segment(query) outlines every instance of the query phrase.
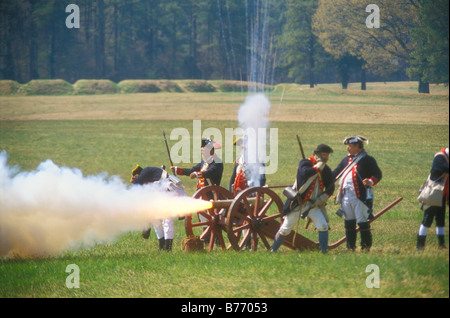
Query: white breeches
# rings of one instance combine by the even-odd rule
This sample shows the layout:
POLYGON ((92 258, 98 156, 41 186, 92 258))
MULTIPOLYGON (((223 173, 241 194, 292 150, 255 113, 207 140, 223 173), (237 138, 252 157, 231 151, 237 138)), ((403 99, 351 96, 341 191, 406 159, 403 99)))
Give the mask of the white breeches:
POLYGON ((342 199, 342 204, 341 202, 342 209, 345 213, 345 220, 355 220, 356 218, 357 223, 363 223, 367 221, 369 215, 367 206, 360 200, 356 196, 353 191, 350 191, 344 195, 342 199))
POLYGON ((318 231, 328 231, 329 227, 328 223, 323 213, 320 208, 312 208, 308 215, 311 219, 315 226, 318 231))
POLYGON ((160 220, 153 224, 154 229, 156 233, 157 239, 162 239, 160 238, 169 239, 173 239, 174 237, 174 222, 173 218, 168 218, 160 220))
MULTIPOLYGON (((295 230, 295 227, 299 220, 300 214, 300 210, 296 210, 291 212, 285 216, 282 224, 279 230, 279 234, 283 236, 287 236, 293 230, 295 230)), ((318 231, 328 231, 329 227, 325 217, 323 213, 319 207, 310 210, 308 215, 311 219, 315 226, 318 231)))

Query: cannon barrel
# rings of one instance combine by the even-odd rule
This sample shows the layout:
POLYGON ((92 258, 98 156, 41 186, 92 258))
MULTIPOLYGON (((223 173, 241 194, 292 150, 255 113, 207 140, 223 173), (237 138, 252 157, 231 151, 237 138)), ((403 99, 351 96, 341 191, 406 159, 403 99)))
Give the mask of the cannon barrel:
POLYGON ((229 208, 234 201, 235 200, 217 200, 216 201, 212 200, 210 201, 212 205, 212 208, 222 209, 223 208, 229 208))
MULTIPOLYGON (((227 209, 236 201, 233 199, 227 199, 225 200, 212 200, 208 201, 211 202, 212 206, 211 208, 222 209, 222 208, 227 209)), ((255 204, 256 200, 257 199, 253 197, 245 199, 251 204, 255 204)), ((264 203, 263 198, 260 198, 260 203, 264 203)))

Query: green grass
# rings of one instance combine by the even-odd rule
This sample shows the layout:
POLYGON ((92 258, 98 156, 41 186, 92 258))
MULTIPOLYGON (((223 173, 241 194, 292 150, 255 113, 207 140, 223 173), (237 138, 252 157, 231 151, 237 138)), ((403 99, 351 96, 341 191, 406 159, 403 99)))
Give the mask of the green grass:
POLYGON ((1 272, 9 274, 2 276, 2 297, 161 297, 264 298, 283 297, 287 298, 310 297, 448 297, 448 263, 443 262, 444 254, 433 248, 421 253, 409 251, 400 251, 384 253, 377 252, 368 254, 354 253, 330 253, 325 256, 313 251, 300 253, 288 251, 272 255, 266 251, 249 252, 221 251, 214 251, 210 253, 192 253, 188 254, 176 249, 171 254, 157 251, 154 236, 152 241, 144 241, 138 233, 129 233, 120 238, 116 244, 97 246, 91 249, 74 252, 67 252, 56 258, 45 259, 0 261, 1 272), (64 271, 69 264, 77 264, 80 269, 80 289, 69 289, 64 285, 68 274, 64 271), (367 275, 366 267, 371 264, 376 264, 380 269, 380 288, 366 288, 367 275))
MULTIPOLYGON (((180 250, 180 242, 185 236, 183 221, 175 220, 176 232, 172 253, 158 252, 154 231, 149 240, 142 239, 139 232, 125 233, 114 242, 99 244, 91 248, 68 251, 53 257, 33 259, 0 259, 0 297, 254 297, 258 298, 277 297, 402 297, 449 297, 448 264, 448 250, 439 250, 433 228, 429 232, 426 251, 415 252, 415 239, 422 215, 416 200, 417 190, 428 174, 434 153, 449 142, 449 125, 421 124, 369 124, 286 122, 274 122, 271 127, 278 128, 279 141, 278 172, 267 177, 269 185, 291 184, 294 180, 300 154, 294 135, 300 134, 305 152, 309 155, 316 145, 323 142, 329 144, 335 151, 328 164, 334 168, 346 153, 341 141, 347 134, 361 134, 369 138, 368 152, 376 158, 383 172, 384 178, 376 188, 375 211, 379 210, 400 196, 405 199, 373 224, 374 245, 370 253, 346 253, 343 245, 324 256, 317 252, 296 252, 283 247, 277 255, 261 249, 256 252, 214 251, 210 253, 187 253, 180 250), (68 274, 65 270, 68 264, 77 264, 80 269, 80 289, 69 289, 64 285, 68 274), (371 264, 379 265, 381 281, 379 289, 366 287, 366 267, 371 264)), ((105 172, 111 175, 119 175, 126 183, 135 165, 169 165, 161 130, 168 132, 181 126, 192 132, 192 120, 56 120, 0 121, 0 148, 9 152, 9 165, 19 165, 22 170, 34 170, 40 162, 50 158, 58 165, 80 168, 85 176, 105 172)), ((337 207, 330 202, 329 210, 331 228, 330 242, 343 237, 343 220, 333 214, 337 207)), ((235 128, 238 124, 233 120, 216 121, 203 119, 201 128, 216 127, 224 133, 224 128, 235 128)), ((317 241, 317 234, 311 227, 306 231, 300 222, 299 233, 317 241)), ((222 184, 226 188, 232 171, 232 164, 226 164, 222 184)), ((187 178, 182 178, 189 196, 195 191, 195 182, 187 178)), ((419 103, 415 98, 395 95, 405 105, 419 103)), ((198 100, 206 104, 209 95, 202 93, 198 100)), ((346 95, 332 96, 338 100, 348 99, 346 95)), ((445 232, 448 239, 448 212, 445 232)), ((173 93, 179 98, 181 102, 185 95, 173 93)), ((211 94, 211 103, 217 95, 211 94)), ((275 190, 283 198, 281 190, 275 190)))

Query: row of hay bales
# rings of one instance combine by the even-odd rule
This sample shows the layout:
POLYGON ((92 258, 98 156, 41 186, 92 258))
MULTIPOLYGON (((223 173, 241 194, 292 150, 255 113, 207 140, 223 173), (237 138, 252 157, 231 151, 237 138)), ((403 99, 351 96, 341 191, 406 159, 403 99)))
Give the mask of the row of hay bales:
POLYGON ((233 92, 248 91, 248 83, 236 81, 216 81, 194 80, 124 80, 118 83, 108 80, 78 80, 73 84, 61 79, 56 79, 52 80, 33 80, 27 83, 23 84, 10 80, 0 80, 0 95, 77 95, 100 94, 116 94, 139 93, 178 92, 233 92))

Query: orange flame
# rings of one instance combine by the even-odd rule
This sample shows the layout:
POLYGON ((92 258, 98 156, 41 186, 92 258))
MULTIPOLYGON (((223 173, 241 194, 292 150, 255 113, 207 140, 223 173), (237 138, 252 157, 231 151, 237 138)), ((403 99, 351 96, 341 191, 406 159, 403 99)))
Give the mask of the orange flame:
POLYGON ((204 201, 205 202, 205 206, 207 208, 205 208, 206 210, 214 208, 213 207, 213 203, 209 201, 204 201))

